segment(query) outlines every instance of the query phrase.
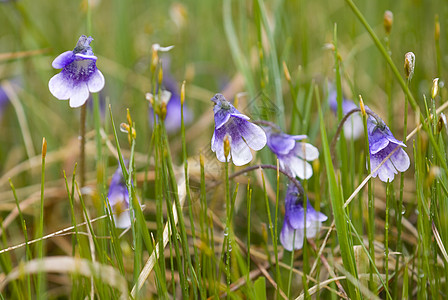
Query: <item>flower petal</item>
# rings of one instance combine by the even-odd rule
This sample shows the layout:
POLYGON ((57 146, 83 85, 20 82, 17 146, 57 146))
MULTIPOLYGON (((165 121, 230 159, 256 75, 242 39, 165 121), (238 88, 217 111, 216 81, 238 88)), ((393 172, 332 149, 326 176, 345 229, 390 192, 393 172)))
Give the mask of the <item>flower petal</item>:
POLYGON ((88 87, 86 83, 81 82, 77 85, 73 87, 72 92, 70 96, 70 107, 74 107, 73 108, 82 106, 87 100, 89 96, 89 92, 88 87))
POLYGON ((249 147, 256 151, 260 150, 265 146, 267 141, 265 132, 262 128, 254 124, 244 120, 239 121, 241 122, 241 126, 239 126, 241 136, 243 137, 249 147))
POLYGON ((296 176, 302 179, 308 179, 312 176, 313 172, 311 165, 300 158, 293 156, 291 156, 287 159, 289 159, 289 166, 294 176, 296 176))
POLYGON ((231 116, 228 110, 222 108, 218 105, 215 105, 214 110, 215 129, 219 129, 225 124, 228 122, 231 116))
POLYGON ((51 78, 49 82, 49 89, 53 96, 61 100, 65 100, 69 99, 72 93, 73 88, 70 82, 60 73, 58 73, 51 78))
POLYGON ((65 67, 67 65, 71 63, 75 60, 75 56, 72 51, 67 51, 65 52, 64 52, 55 58, 52 63, 52 67, 56 69, 61 69, 65 67))
MULTIPOLYGON (((389 158, 380 168, 378 168, 380 169, 371 176, 376 177, 378 176, 381 181, 386 182, 389 180, 389 182, 393 181, 394 177, 394 176, 397 172, 395 168, 391 162, 389 158)), ((371 155, 370 161, 371 163, 371 170, 373 171, 387 156, 390 152, 384 153, 386 151, 383 151, 376 155, 371 155)))
POLYGON ((289 226, 288 222, 285 219, 280 235, 280 241, 284 248, 285 249, 289 251, 293 251, 295 249, 297 250, 302 248, 303 246, 303 230, 295 230, 289 226))
POLYGON ((389 143, 389 140, 382 134, 380 130, 377 129, 368 135, 370 152, 371 154, 375 154, 387 147, 389 143))
POLYGON ((237 136, 231 135, 231 154, 233 163, 237 166, 241 166, 246 164, 250 162, 253 158, 249 147, 241 137, 242 136, 237 136))
MULTIPOLYGON (((219 130, 215 130, 212 139, 211 150, 216 153, 217 159, 222 162, 225 162, 226 160, 224 153, 224 148, 223 141, 225 134, 225 130, 221 129, 219 130)), ((229 153, 228 161, 230 161, 230 155, 229 153)))
POLYGON ((404 150, 400 148, 392 155, 390 160, 391 160, 394 166, 399 172, 403 172, 407 170, 409 168, 410 164, 410 160, 408 155, 404 150))
POLYGON ((105 80, 103 74, 97 69, 90 77, 88 83, 87 81, 88 88, 90 92, 94 93, 98 92, 103 89, 105 82, 105 80))
POLYGON ((267 136, 267 142, 268 146, 272 152, 278 156, 279 155, 286 155, 295 147, 296 143, 295 139, 291 136, 291 137, 285 134, 279 133, 270 133, 268 129, 266 136, 267 136))
POLYGON ((128 210, 118 214, 114 214, 114 218, 115 226, 118 228, 128 228, 131 226, 131 222, 130 213, 128 210))
POLYGON ((75 56, 77 60, 82 60, 89 59, 87 60, 97 61, 97 57, 93 55, 82 54, 80 53, 76 53, 75 56))
MULTIPOLYGON (((307 238, 315 238, 318 234, 320 231, 321 226, 321 222, 317 221, 312 221, 310 225, 306 227, 306 234, 307 238)), ((308 214, 307 217, 308 219, 308 214)))
POLYGON ((314 146, 308 143, 297 143, 293 150, 295 155, 296 155, 303 159, 308 161, 312 161, 318 158, 319 157, 319 153, 318 149, 314 146))

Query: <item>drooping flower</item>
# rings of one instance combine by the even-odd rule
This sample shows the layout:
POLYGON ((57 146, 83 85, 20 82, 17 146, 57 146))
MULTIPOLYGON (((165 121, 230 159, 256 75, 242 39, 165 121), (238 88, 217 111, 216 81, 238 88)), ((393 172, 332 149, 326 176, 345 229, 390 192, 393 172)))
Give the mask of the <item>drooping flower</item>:
POLYGON ((399 147, 392 155, 379 169, 379 170, 372 175, 374 178, 378 176, 381 181, 385 182, 389 181, 389 182, 393 181, 395 173, 406 171, 410 165, 410 160, 408 154, 400 147, 407 147, 403 142, 396 139, 393 135, 388 127, 381 118, 370 116, 367 120, 367 126, 369 145, 371 170, 373 171, 398 145, 399 147))
POLYGON ((120 165, 112 177, 110 185, 108 194, 108 198, 109 204, 112 210, 113 215, 115 224, 117 228, 127 228, 131 226, 131 221, 129 209, 129 196, 128 192, 123 176, 122 171, 120 165))
POLYGON ((303 248, 304 233, 306 227, 306 238, 313 238, 320 232, 321 223, 327 220, 327 216, 320 212, 315 211, 308 199, 307 201, 306 212, 306 217, 305 214, 305 210, 303 206, 303 199, 304 195, 300 194, 295 184, 290 183, 288 187, 285 199, 285 216, 282 229, 280 235, 280 241, 284 248, 289 251, 297 250, 303 248))
POLYGON ((51 93, 60 100, 65 100, 70 99, 69 103, 71 107, 80 107, 86 102, 89 96, 89 92, 95 93, 100 91, 104 86, 105 82, 103 74, 99 71, 96 65, 97 58, 94 54, 90 44, 94 38, 82 35, 79 39, 73 51, 67 51, 56 57, 52 64, 53 68, 58 69, 62 69, 62 71, 51 78, 49 82, 49 88, 51 93))
MULTIPOLYGON (((344 133, 345 138, 355 140, 359 138, 363 133, 363 123, 362 118, 360 113, 353 113, 343 125, 344 133)), ((337 93, 333 85, 329 84, 329 91, 328 100, 330 108, 336 115, 338 107, 337 100, 337 93)), ((345 115, 352 110, 358 108, 351 100, 343 99, 342 104, 342 111, 343 115, 345 115)))
MULTIPOLYGON (((171 75, 168 73, 164 74, 162 84, 162 94, 161 101, 166 101, 166 113, 164 122, 166 131, 170 134, 175 133, 180 129, 181 125, 181 102, 180 95, 177 83, 171 75)), ((193 119, 193 115, 189 108, 184 104, 183 110, 184 120, 184 124, 189 124, 193 119)), ((150 102, 151 107, 149 115, 149 122, 150 126, 153 126, 154 119, 153 116, 153 110, 150 102)))
POLYGON ((312 176, 313 172, 312 166, 306 161, 312 161, 318 158, 319 154, 318 149, 309 143, 297 142, 308 137, 305 135, 290 135, 283 133, 280 129, 273 126, 264 127, 267 138, 267 144, 270 149, 278 158, 280 166, 283 170, 292 176, 301 178, 302 179, 308 179, 312 176))
POLYGON ((223 142, 226 135, 229 137, 231 151, 227 158, 228 162, 231 159, 236 166, 241 166, 250 162, 253 158, 251 153, 250 148, 257 151, 262 149, 266 144, 266 134, 260 127, 248 121, 250 118, 238 111, 232 104, 228 102, 222 94, 217 94, 210 100, 215 103, 214 112, 215 128, 211 142, 211 150, 216 153, 218 160, 222 162, 226 161, 223 142))

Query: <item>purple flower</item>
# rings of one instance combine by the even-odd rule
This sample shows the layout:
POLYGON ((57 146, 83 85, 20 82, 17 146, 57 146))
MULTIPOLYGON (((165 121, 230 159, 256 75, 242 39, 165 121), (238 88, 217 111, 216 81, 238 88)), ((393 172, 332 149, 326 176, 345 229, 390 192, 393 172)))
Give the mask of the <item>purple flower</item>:
POLYGON ((100 91, 104 86, 105 82, 103 74, 97 69, 96 64, 97 57, 95 57, 90 44, 94 38, 82 35, 79 39, 73 51, 67 51, 59 55, 52 63, 53 68, 58 69, 62 69, 62 71, 51 78, 49 82, 49 88, 51 93, 57 98, 61 100, 71 99, 69 103, 71 107, 80 107, 86 102, 89 96, 89 92, 95 93, 100 91))
POLYGON ((217 94, 210 100, 215 103, 214 112, 215 128, 211 142, 211 150, 216 153, 218 160, 222 162, 226 161, 223 142, 226 135, 229 137, 231 150, 227 159, 229 162, 231 156, 233 163, 237 166, 241 166, 249 163, 252 159, 250 148, 257 151, 263 148, 266 144, 266 134, 260 127, 248 121, 250 118, 245 115, 240 113, 233 105, 226 100, 222 94, 217 94))
POLYGON ((109 189, 108 198, 109 204, 112 210, 114 220, 116 227, 121 228, 127 228, 131 226, 131 222, 129 208, 129 196, 128 192, 123 176, 122 171, 120 165, 112 177, 109 189))
POLYGON ((317 148, 308 143, 301 142, 297 143, 297 141, 307 138, 307 135, 289 135, 282 132, 278 128, 272 127, 264 127, 267 138, 267 144, 270 149, 278 158, 280 166, 283 170, 292 176, 301 178, 302 179, 308 179, 312 176, 313 172, 312 166, 306 161, 312 161, 318 158, 319 152, 317 148))
MULTIPOLYGON (((378 117, 369 116, 367 123, 368 138, 369 142, 370 160, 371 169, 372 171, 398 146, 407 147, 404 143, 396 139, 382 119, 378 117)), ((410 165, 410 159, 406 152, 400 147, 395 152, 379 169, 379 170, 372 175, 374 177, 378 177, 382 182, 393 181, 395 173, 406 171, 410 165)))
POLYGON ((290 183, 288 187, 285 199, 285 216, 282 229, 280 235, 280 241, 284 248, 289 251, 297 250, 303 248, 304 230, 306 226, 306 234, 307 238, 314 238, 319 233, 320 229, 321 223, 327 220, 327 216, 322 213, 315 211, 308 199, 307 201, 306 218, 306 224, 305 221, 305 211, 303 205, 303 195, 299 194, 298 190, 295 184, 290 183))
MULTIPOLYGON (((353 113, 343 125, 344 133, 345 138, 349 139, 353 139, 355 140, 359 138, 363 133, 363 122, 360 113, 353 113)), ((328 99, 329 105, 331 110, 336 114, 338 105, 337 102, 337 93, 333 85, 329 84, 329 94, 328 99)), ((358 108, 351 100, 343 99, 342 105, 342 109, 343 115, 345 115, 352 110, 358 108)))

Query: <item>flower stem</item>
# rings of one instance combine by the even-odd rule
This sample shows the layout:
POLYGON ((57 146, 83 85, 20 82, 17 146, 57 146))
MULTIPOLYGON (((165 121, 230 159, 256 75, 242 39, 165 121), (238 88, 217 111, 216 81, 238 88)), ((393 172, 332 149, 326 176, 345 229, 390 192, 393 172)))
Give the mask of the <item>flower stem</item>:
POLYGON ((80 123, 80 133, 79 137, 80 143, 80 188, 84 187, 85 183, 85 147, 86 119, 86 115, 87 105, 85 104, 81 106, 80 123))
MULTIPOLYGON (((370 179, 368 182, 368 229, 369 253, 372 258, 375 258, 374 241, 375 224, 374 205, 374 201, 372 183, 370 179)), ((365 147, 366 159, 367 173, 369 174, 371 173, 371 169, 370 154, 368 137, 367 122, 367 114, 362 114, 363 123, 365 138, 365 147)), ((374 267, 373 262, 370 262, 370 268, 369 287, 371 291, 375 291, 375 284, 373 279, 374 267)))

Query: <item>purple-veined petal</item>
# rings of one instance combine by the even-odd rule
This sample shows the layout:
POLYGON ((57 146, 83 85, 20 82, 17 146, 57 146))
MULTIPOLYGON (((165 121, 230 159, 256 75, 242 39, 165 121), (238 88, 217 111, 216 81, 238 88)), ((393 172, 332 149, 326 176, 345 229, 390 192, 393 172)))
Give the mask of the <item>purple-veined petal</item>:
POLYGON ((214 111, 215 129, 219 129, 225 124, 228 122, 231 116, 228 110, 222 109, 220 106, 216 105, 215 104, 214 111))
POLYGON ((379 130, 375 130, 372 134, 370 134, 368 138, 369 140, 370 154, 375 154, 387 147, 389 143, 389 140, 382 135, 379 130))
POLYGON ((237 136, 231 135, 231 139, 230 143, 231 147, 231 154, 233 163, 237 166, 241 166, 246 164, 250 162, 252 159, 252 155, 249 147, 245 142, 240 136, 237 136))
POLYGON ((256 151, 260 150, 265 146, 267 141, 265 132, 262 128, 254 124, 244 120, 243 121, 239 121, 241 122, 239 127, 241 136, 243 137, 249 147, 256 151))
MULTIPOLYGON (((388 160, 371 176, 376 177, 378 176, 381 181, 386 182, 389 180, 389 182, 393 181, 394 177, 394 176, 397 172, 395 168, 391 162, 389 158, 388 160)), ((370 161, 371 163, 371 170, 373 171, 387 156, 389 152, 387 153, 383 153, 385 154, 384 156, 382 151, 381 153, 380 153, 376 155, 371 155, 370 161)))
POLYGON ((65 100, 69 99, 73 92, 73 88, 69 82, 67 80, 62 73, 58 73, 51 78, 49 82, 49 89, 53 96, 61 100, 65 100))
POLYGON ((73 108, 82 106, 87 100, 89 96, 89 91, 87 85, 87 84, 82 82, 72 88, 72 93, 70 96, 70 107, 74 107, 73 108))
POLYGON ((75 57, 72 51, 67 51, 65 52, 64 52, 55 58, 52 63, 52 67, 56 69, 61 69, 65 67, 67 65, 71 63, 75 60, 75 57))
POLYGON ((88 88, 90 92, 94 93, 98 92, 102 90, 105 84, 105 80, 103 75, 97 68, 96 70, 90 77, 88 83, 87 81, 88 88))
POLYGON ((390 159, 392 162, 394 166, 399 172, 403 172, 407 170, 409 168, 410 164, 410 160, 408 155, 404 150, 400 148, 392 155, 390 159))
POLYGON ((294 154, 305 160, 309 161, 313 161, 319 157, 319 153, 318 149, 314 146, 308 143, 297 143, 294 149, 294 154))

